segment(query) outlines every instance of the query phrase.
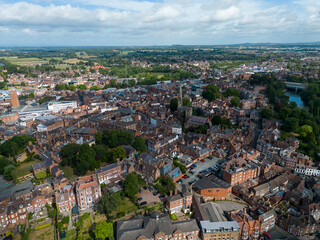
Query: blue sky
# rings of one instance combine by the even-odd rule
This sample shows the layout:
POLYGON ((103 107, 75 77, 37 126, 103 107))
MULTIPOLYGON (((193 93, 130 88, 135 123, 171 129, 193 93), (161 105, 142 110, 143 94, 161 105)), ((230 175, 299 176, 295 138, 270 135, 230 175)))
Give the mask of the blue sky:
POLYGON ((27 0, 23 1, 15 0, 0 0, 0 46, 115 46, 189 44, 228 44, 249 42, 253 43, 268 42, 309 42, 320 41, 320 0, 194 0, 27 0))

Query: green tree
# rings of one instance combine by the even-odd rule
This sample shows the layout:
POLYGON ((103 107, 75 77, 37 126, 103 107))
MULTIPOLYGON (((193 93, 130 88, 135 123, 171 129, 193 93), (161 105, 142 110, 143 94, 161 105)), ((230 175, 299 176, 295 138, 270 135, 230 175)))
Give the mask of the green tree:
POLYGON ((0 155, 0 174, 2 175, 4 172, 4 168, 7 166, 12 164, 12 163, 9 159, 5 157, 0 155))
POLYGON ((77 87, 72 84, 68 85, 67 88, 68 90, 72 91, 76 90, 77 87))
POLYGON ((46 173, 43 171, 38 171, 36 174, 36 178, 40 180, 40 179, 44 179, 46 177, 46 173))
POLYGON ((107 238, 109 238, 109 240, 114 238, 113 233, 113 226, 112 222, 107 223, 106 221, 101 221, 97 223, 93 232, 94 232, 95 238, 99 240, 103 240, 107 238))
POLYGON ((78 84, 76 88, 82 90, 87 90, 87 89, 86 85, 80 84, 79 86, 78 84))
POLYGON ((311 126, 309 125, 304 125, 300 127, 299 132, 300 136, 304 138, 311 133, 313 133, 313 130, 311 126))
POLYGON ((192 104, 188 98, 183 98, 183 106, 191 107, 192 105, 192 104))
POLYGON ((228 88, 224 93, 223 95, 226 97, 232 96, 236 97, 240 97, 240 91, 236 89, 232 88, 228 88))
POLYGON ((175 112, 177 110, 178 106, 178 99, 177 98, 173 98, 172 100, 171 98, 170 104, 170 108, 171 112, 175 112))
POLYGON ((108 159, 110 162, 114 162, 118 159, 122 160, 122 159, 126 158, 126 153, 125 149, 122 146, 118 146, 118 147, 111 149, 108 154, 109 155, 108 159))
POLYGON ((139 187, 140 187, 138 178, 137 173, 133 172, 132 172, 127 175, 125 180, 123 184, 124 193, 130 198, 133 199, 135 196, 139 191, 139 187))
POLYGON ((240 107, 240 101, 239 97, 233 97, 231 100, 231 106, 234 107, 240 107))
POLYGON ((3 176, 4 176, 6 180, 10 181, 15 179, 16 175, 16 167, 13 165, 9 165, 5 167, 4 170, 3 176))
POLYGON ((99 86, 93 85, 95 86, 91 86, 90 89, 90 90, 97 91, 101 89, 99 86))
POLYGON ((263 108, 260 113, 260 116, 263 118, 271 119, 273 117, 273 113, 272 109, 267 108, 263 108))
POLYGON ((209 84, 205 89, 202 94, 203 98, 207 99, 209 102, 213 101, 218 98, 220 97, 220 92, 219 88, 215 85, 213 84, 209 84))
POLYGON ((298 130, 299 126, 299 119, 292 117, 288 118, 286 118, 282 127, 283 130, 287 132, 294 132, 298 130))
POLYGON ((28 97, 29 99, 33 99, 35 96, 35 94, 33 92, 29 94, 28 97))
POLYGON ((146 146, 144 138, 140 137, 139 137, 135 138, 135 139, 133 143, 133 147, 138 151, 141 153, 146 152, 147 150, 147 146, 146 146))
POLYGON ((111 213, 117 209, 119 202, 114 192, 113 191, 109 191, 105 193, 104 193, 101 198, 98 205, 98 211, 107 215, 108 216, 110 216, 111 213))

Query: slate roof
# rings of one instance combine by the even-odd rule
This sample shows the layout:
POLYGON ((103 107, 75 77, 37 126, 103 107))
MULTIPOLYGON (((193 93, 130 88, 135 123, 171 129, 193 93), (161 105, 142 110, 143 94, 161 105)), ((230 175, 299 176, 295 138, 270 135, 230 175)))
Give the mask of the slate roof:
POLYGON ((138 216, 132 219, 119 221, 117 223, 117 233, 116 240, 129 240, 136 239, 142 235, 148 239, 153 239, 156 234, 160 232, 164 233, 169 236, 178 230, 185 232, 199 231, 199 229, 195 219, 172 223, 168 214, 163 214, 159 212, 154 212, 149 216, 138 216))
POLYGON ((199 189, 216 188, 225 188, 225 189, 230 187, 230 184, 223 180, 219 178, 214 175, 209 175, 211 176, 205 177, 196 182, 193 186, 195 188, 199 189))

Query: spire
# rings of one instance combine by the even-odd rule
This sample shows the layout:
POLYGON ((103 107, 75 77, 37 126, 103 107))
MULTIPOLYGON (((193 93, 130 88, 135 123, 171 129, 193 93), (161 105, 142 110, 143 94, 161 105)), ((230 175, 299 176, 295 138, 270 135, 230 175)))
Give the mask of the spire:
POLYGON ((178 105, 178 109, 182 107, 183 105, 183 98, 182 89, 182 85, 180 85, 179 88, 178 105))

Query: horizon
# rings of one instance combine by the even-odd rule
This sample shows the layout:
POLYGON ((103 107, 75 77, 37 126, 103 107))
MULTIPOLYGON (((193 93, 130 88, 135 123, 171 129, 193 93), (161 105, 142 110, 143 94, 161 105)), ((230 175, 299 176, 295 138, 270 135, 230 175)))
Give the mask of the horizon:
POLYGON ((4 46, 0 45, 0 50, 2 49, 17 48, 145 48, 143 47, 148 48, 156 47, 154 48, 160 47, 158 48, 167 47, 213 47, 236 46, 266 46, 289 45, 293 47, 296 46, 302 46, 319 45, 320 47, 320 41, 314 41, 312 42, 291 42, 293 43, 285 42, 266 42, 248 43, 250 42, 245 43, 223 44, 177 44, 155 45, 50 45, 44 46, 38 45, 14 46, 16 45, 8 46, 4 46))
POLYGON ((93 0, 89 2, 82 0, 0 0, 0 46, 12 47, 63 46, 133 46, 186 45, 232 45, 250 42, 254 44, 261 43, 278 43, 291 44, 309 42, 318 42, 320 38, 320 2, 316 0, 190 0, 111 0, 107 1, 101 0, 93 0))

